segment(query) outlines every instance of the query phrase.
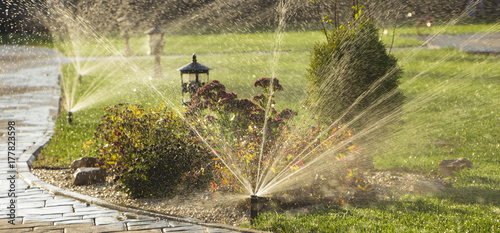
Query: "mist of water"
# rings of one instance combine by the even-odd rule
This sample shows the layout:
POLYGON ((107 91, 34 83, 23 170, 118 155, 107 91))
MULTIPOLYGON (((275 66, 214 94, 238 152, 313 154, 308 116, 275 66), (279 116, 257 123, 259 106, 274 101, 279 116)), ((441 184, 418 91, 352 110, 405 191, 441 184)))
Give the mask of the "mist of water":
MULTIPOLYGON (((375 91, 391 72, 382 77, 374 83, 336 120, 326 127, 322 128, 320 134, 289 162, 285 163, 286 150, 293 146, 292 139, 301 135, 306 127, 315 125, 316 121, 306 114, 300 115, 293 121, 304 126, 301 131, 300 127, 292 130, 289 135, 282 135, 279 141, 284 143, 272 147, 273 156, 266 157, 265 151, 268 123, 267 118, 273 106, 270 100, 267 104, 262 139, 255 152, 258 162, 251 172, 242 168, 247 165, 240 164, 234 151, 234 145, 216 132, 209 132, 208 136, 193 127, 192 129, 214 153, 236 178, 247 194, 270 195, 287 190, 298 188, 306 183, 313 183, 318 174, 328 173, 341 168, 342 164, 336 159, 339 153, 345 153, 345 147, 354 144, 371 149, 377 147, 378 140, 371 141, 366 139, 384 137, 378 130, 398 121, 401 114, 409 114, 421 111, 428 103, 438 100, 441 94, 448 89, 456 89, 465 84, 459 80, 477 72, 476 67, 480 67, 482 63, 477 63, 458 72, 454 79, 434 84, 421 94, 408 100, 403 106, 395 106, 392 113, 383 117, 373 115, 369 112, 391 97, 397 94, 398 90, 387 93, 351 120, 342 124, 347 113, 371 93, 375 91), (370 125, 358 130, 350 137, 325 150, 318 149, 323 145, 319 139, 333 140, 359 121, 367 118, 372 119, 370 125), (291 168, 301 161, 308 161, 300 167, 291 168), (336 128, 334 135, 327 134, 336 128)), ((167 94, 178 87, 173 85, 161 90, 157 82, 149 78, 151 74, 150 67, 143 67, 141 61, 152 59, 147 57, 128 57, 111 41, 84 18, 66 6, 50 4, 50 13, 54 18, 50 21, 58 25, 49 25, 63 50, 70 52, 74 71, 73 77, 64 77, 62 83, 65 99, 65 109, 73 112, 82 110, 120 95, 134 95, 136 92, 155 96, 169 106, 179 106, 178 100, 167 94), (92 75, 92 79, 85 90, 80 89, 79 76, 84 79, 92 75), (119 82, 113 78, 117 75, 124 75, 119 82), (93 47, 94 51, 82 51, 93 47)), ((275 6, 276 20, 273 44, 269 46, 268 67, 261 67, 254 71, 262 77, 277 77, 291 84, 295 80, 288 80, 280 74, 280 61, 283 56, 295 56, 282 50, 283 39, 288 36, 286 29, 289 20, 298 14, 294 8, 305 2, 280 0, 275 6), (259 69, 265 70, 269 73, 262 73, 259 69)), ((441 57, 429 66, 411 77, 407 77, 400 87, 406 89, 428 72, 433 70, 454 55, 455 51, 444 51, 441 57)), ((403 69, 414 56, 426 48, 427 44, 441 32, 435 31, 419 46, 406 50, 404 56, 399 61, 403 69)), ((458 23, 468 16, 468 11, 464 10, 444 24, 443 30, 458 23)), ((227 14, 241 12, 245 5, 231 9, 227 8, 227 3, 222 2, 218 5, 214 4, 209 5, 214 9, 225 10, 227 14)), ((192 24, 193 18, 182 18, 167 24, 173 28, 181 28, 192 24)), ((211 12, 199 10, 192 14, 194 18, 202 18, 210 16, 211 12)), ((251 32, 257 25, 238 26, 240 31, 251 32)), ((477 34, 471 38, 480 37, 494 29, 495 25, 489 29, 477 34)), ((165 80, 176 80, 178 76, 166 75, 165 80)), ((391 134, 403 134, 397 129, 392 129, 391 134)), ((174 108, 182 118, 183 110, 174 108)), ((426 125, 422 124, 422 130, 429 130, 426 125)), ((395 11, 402 11, 405 7, 395 8, 395 11)), ((367 6, 377 1, 367 1, 367 6)), ((304 101, 306 97, 294 96, 304 101)), ((219 51, 210 51, 215 55, 219 51)), ((271 91, 271 95, 280 95, 271 91)), ((168 81, 176 85, 178 82, 168 81)), ((347 56, 343 61, 348 62, 347 56)))

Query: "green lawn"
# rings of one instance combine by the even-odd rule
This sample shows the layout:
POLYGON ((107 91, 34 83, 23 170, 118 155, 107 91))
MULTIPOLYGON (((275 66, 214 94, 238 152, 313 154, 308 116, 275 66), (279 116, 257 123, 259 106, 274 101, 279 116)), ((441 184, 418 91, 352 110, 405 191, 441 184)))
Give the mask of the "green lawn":
MULTIPOLYGON (((425 173, 437 168, 437 163, 443 159, 466 157, 474 163, 474 168, 463 172, 452 180, 453 186, 441 194, 429 196, 410 195, 370 206, 324 206, 308 214, 268 213, 262 214, 254 228, 279 232, 329 232, 333 231, 372 232, 495 232, 500 231, 500 175, 498 171, 500 163, 500 127, 500 61, 499 57, 466 54, 454 49, 427 50, 411 49, 391 51, 399 60, 404 72, 401 87, 407 98, 400 121, 393 125, 391 133, 385 136, 387 140, 373 148, 373 152, 376 169, 406 171, 425 173)), ((277 95, 278 108, 291 108, 303 113, 301 103, 305 98, 305 75, 309 60, 309 53, 314 43, 325 40, 320 32, 293 32, 284 34, 279 44, 279 59, 272 54, 278 44, 274 33, 208 35, 196 36, 166 36, 165 56, 161 59, 164 78, 148 80, 152 73, 153 61, 151 57, 141 56, 128 59, 89 61, 65 66, 63 74, 66 83, 76 82, 77 73, 82 74, 82 84, 76 84, 75 102, 90 103, 75 114, 74 124, 69 125, 66 120, 66 110, 62 110, 56 124, 56 132, 50 144, 43 149, 37 165, 67 165, 74 159, 79 157, 86 141, 91 140, 93 131, 102 115, 104 107, 122 102, 137 103, 147 106, 155 106, 163 102, 181 111, 180 101, 180 77, 176 69, 190 62, 192 52, 197 53, 199 62, 212 68, 210 72, 211 78, 221 80, 229 91, 236 91, 241 98, 250 98, 258 89, 251 87, 255 79, 272 75, 279 78, 286 91, 277 95)), ((79 54, 86 56, 110 56, 124 50, 123 40, 113 39, 109 41, 110 50, 100 48, 88 49, 87 45, 75 52, 66 46, 56 45, 68 55, 79 54)), ((497 25, 443 27, 449 33, 466 33, 500 31, 497 25)), ((147 55, 146 37, 132 39, 133 49, 137 55, 147 55)), ((406 47, 417 46, 422 43, 412 38, 395 36, 394 47, 406 47)), ((398 35, 412 34, 413 27, 397 31, 398 35)), ((382 37, 387 46, 392 42, 391 29, 389 34, 382 37)), ((65 91, 73 89, 70 84, 65 91)))
POLYGON ((441 198, 408 196, 400 200, 389 201, 375 205, 358 207, 346 206, 326 206, 319 208, 311 213, 302 215, 277 213, 268 213, 261 216, 254 227, 275 232, 497 232, 499 228, 499 218, 500 210, 497 205, 488 205, 472 203, 458 204, 455 201, 441 198))

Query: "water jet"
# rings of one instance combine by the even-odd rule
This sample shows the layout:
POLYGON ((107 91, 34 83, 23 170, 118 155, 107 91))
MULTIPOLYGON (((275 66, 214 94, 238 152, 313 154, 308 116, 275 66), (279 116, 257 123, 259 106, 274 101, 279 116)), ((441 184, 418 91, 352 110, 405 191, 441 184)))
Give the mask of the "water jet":
MULTIPOLYGON (((338 146, 332 146, 335 138, 346 134, 339 128, 336 132, 340 132, 332 135, 327 135, 330 130, 324 129, 318 129, 319 133, 311 132, 308 130, 309 119, 301 118, 297 118, 297 122, 304 122, 303 132, 297 128, 292 131, 287 132, 289 136, 283 134, 278 139, 277 143, 269 143, 272 147, 268 150, 259 148, 267 148, 265 142, 270 141, 269 137, 261 137, 260 144, 255 143, 252 147, 252 153, 247 153, 249 140, 241 140, 244 144, 240 143, 236 146, 232 138, 225 138, 223 134, 218 131, 210 130, 211 125, 207 124, 207 131, 206 135, 201 133, 197 134, 191 130, 193 136, 197 135, 203 140, 205 140, 214 151, 220 151, 220 160, 226 161, 235 177, 234 182, 240 182, 247 190, 244 195, 246 200, 250 195, 251 211, 251 219, 252 225, 258 214, 265 205, 261 199, 261 209, 259 210, 258 196, 266 196, 287 191, 287 197, 292 196, 292 200, 298 199, 302 203, 307 203, 301 195, 303 190, 317 191, 308 187, 304 188, 305 184, 314 184, 314 182, 323 182, 330 186, 322 185, 321 187, 327 191, 327 187, 336 188, 335 183, 326 183, 330 180, 326 178, 321 178, 323 171, 341 170, 340 164, 338 170, 336 165, 345 161, 335 162, 335 152, 343 150, 343 147, 348 147, 352 144, 358 144, 359 141, 366 142, 362 139, 371 137, 371 130, 385 122, 390 122, 391 118, 388 118, 379 124, 373 124, 370 128, 358 130, 360 136, 352 139, 338 146), (303 138, 307 135, 311 135, 307 144, 300 148, 294 149, 294 138, 303 138), (244 155, 253 156, 255 163, 247 162, 243 159, 239 160, 239 151, 244 155), (328 146, 332 149, 322 150, 323 146, 328 146), (327 138, 331 138, 332 143, 328 144, 327 138), (258 162, 259 156, 262 157, 262 162, 258 162), (324 134, 326 139, 319 140, 324 134), (266 156, 269 154, 274 154, 274 156, 266 156), (253 165, 258 163, 260 167, 253 165), (287 151, 293 149, 292 153, 287 151)), ((214 77, 223 81, 239 85, 238 81, 249 77, 264 76, 278 77, 291 87, 283 99, 287 99, 292 107, 291 108, 297 110, 295 103, 303 102, 305 82, 303 78, 302 64, 307 63, 306 59, 302 60, 302 54, 292 53, 288 53, 288 38, 292 36, 299 38, 298 34, 290 33, 282 33, 280 28, 270 43, 263 40, 268 36, 259 36, 255 42, 247 41, 243 43, 236 39, 235 35, 228 34, 220 37, 209 37, 206 41, 215 42, 224 46, 209 48, 207 46, 206 51, 197 51, 206 54, 210 54, 210 62, 208 65, 217 69, 221 77, 214 77), (288 69, 282 69, 282 63, 291 68, 298 67, 297 69, 288 73, 288 69), (254 48, 260 48, 262 43, 263 49, 257 49, 263 53, 253 54, 254 48), (241 59, 239 58, 254 56, 253 60, 241 59), (231 54, 239 51, 245 53, 245 57, 239 54, 231 54), (283 63, 279 61, 281 56, 283 63), (270 46, 264 47, 267 43, 270 46), (247 68, 244 64, 250 65, 247 68)), ((178 80, 173 84, 169 83, 163 85, 165 80, 161 80, 163 86, 154 86, 159 82, 151 82, 145 83, 141 77, 145 77, 152 76, 146 71, 135 65, 136 58, 111 63, 97 62, 93 61, 84 63, 77 63, 78 69, 84 74, 89 76, 86 80, 85 88, 94 87, 88 91, 84 90, 80 91, 74 89, 85 87, 76 85, 70 81, 65 89, 68 93, 65 98, 68 100, 67 109, 74 109, 71 111, 79 111, 84 107, 89 107, 96 100, 103 100, 115 93, 110 91, 105 84, 111 85, 118 90, 122 91, 121 96, 127 97, 123 90, 134 90, 133 98, 140 98, 141 94, 145 96, 150 96, 155 93, 162 98, 161 100, 168 103, 168 105, 175 105, 175 101, 180 95, 169 95, 172 89, 180 88, 177 85, 178 80), (111 75, 118 76, 122 76, 116 84, 111 75), (121 85, 131 83, 133 89, 128 86, 121 85), (140 89, 141 87, 148 85, 148 89, 140 89), (107 67, 105 69, 99 64, 105 64, 107 67), (84 92, 83 98, 77 95, 84 92), (135 69, 123 69, 124 66, 135 69), (165 91, 164 87, 172 88, 165 91), (107 74, 103 71, 111 73, 107 74)), ((194 69, 190 71, 180 69, 181 75, 182 91, 176 90, 183 96, 182 103, 187 105, 195 91, 205 80, 205 74, 199 69, 194 69)), ((166 37, 171 45, 169 53, 183 55, 187 51, 191 51, 198 48, 182 50, 178 48, 187 47, 189 40, 184 41, 180 40, 176 37, 166 37)), ((414 106, 409 104, 405 111, 416 111, 424 105, 422 101, 414 101, 414 106)), ((407 56, 409 61, 413 61, 408 58, 421 50, 416 48, 412 48, 404 51, 398 51, 399 54, 408 53, 408 55, 399 55, 402 56, 407 56)), ((101 47, 106 47, 111 52, 116 50, 104 40, 98 35, 94 38, 99 40, 101 47)), ((179 20, 177 27, 182 29, 192 27, 187 21, 179 20)), ((294 16, 294 8, 289 8, 289 12, 283 11, 281 18, 294 16)), ((246 88, 242 86, 238 89, 238 95, 242 93, 252 96, 253 92, 249 90, 252 94, 245 93, 246 88)), ((146 20, 141 20, 140 15, 132 14, 134 21, 139 23, 146 20)), ((154 62, 159 64, 160 59, 160 54, 156 52, 149 53, 157 57, 154 62)), ((171 57, 164 56, 163 59, 170 61, 170 59, 176 62, 170 64, 183 63, 171 57)), ((406 82, 406 90, 413 90, 414 86, 410 82, 406 82)), ((428 126, 422 123, 417 119, 418 126, 425 130, 428 126)), ((69 48, 73 43, 78 44, 76 38, 67 43, 69 48)), ((72 119, 72 112, 68 112, 68 121, 71 125, 72 119)), ((371 119, 371 117, 365 115, 355 119, 371 119)), ((370 145, 378 149, 378 145, 367 140, 370 145)), ((239 118, 229 118, 228 122, 235 122, 239 118)), ((200 65, 194 56, 192 64, 200 65)), ((431 95, 427 96, 419 96, 423 99, 431 99, 431 95)), ((146 50, 146 48, 138 47, 138 54, 142 53, 140 49, 146 50)), ((436 66, 447 60, 443 59, 436 63, 436 66)), ((125 30, 123 28, 125 40, 126 45, 128 35, 125 35, 125 30)), ((464 77, 467 75, 468 71, 461 71, 464 77)), ((284 28, 286 21, 282 21, 281 28, 284 28)), ((155 68, 155 74, 161 72, 161 70, 155 68)), ((168 82, 175 79, 166 76, 168 82)), ((157 50, 159 46, 155 46, 151 51, 157 50)), ((351 164, 356 164, 350 160, 345 160, 351 164)), ((323 194, 323 191, 318 189, 317 193, 323 194)), ((86 50, 77 48, 76 52, 86 50)), ((374 138, 379 138, 381 135, 376 134, 374 138)), ((408 14, 408 17, 412 17, 413 12, 408 14)), ((232 86, 228 86, 230 90, 234 90, 232 86)), ((270 112, 271 108, 263 108, 270 112)), ((161 44, 159 39, 155 44, 161 44)), ((246 28, 239 28, 245 32, 246 28)), ((227 13, 234 14, 233 10, 227 13)), ((432 93, 434 95, 439 98, 438 94, 432 93)), ((331 200, 337 197, 332 195, 331 200)), ((206 74, 208 82, 208 69, 206 74)), ((414 78, 425 74, 424 72, 414 78)), ((154 79, 150 77, 149 82, 154 79)), ((280 9, 287 9, 284 6, 280 9)), ((252 39, 249 34, 248 39, 252 39)), ((237 128, 239 134, 241 130, 237 128)), ((268 106, 272 107, 271 102, 268 106)), ((142 9, 148 9, 146 6, 142 9)), ((408 61, 402 64, 408 64, 408 61)), ((161 67, 156 64, 155 67, 161 67)), ((264 130, 260 132, 268 132, 264 130)), ((409 143, 413 143, 408 139, 409 143)), ((74 72, 69 73, 74 75, 74 72)))

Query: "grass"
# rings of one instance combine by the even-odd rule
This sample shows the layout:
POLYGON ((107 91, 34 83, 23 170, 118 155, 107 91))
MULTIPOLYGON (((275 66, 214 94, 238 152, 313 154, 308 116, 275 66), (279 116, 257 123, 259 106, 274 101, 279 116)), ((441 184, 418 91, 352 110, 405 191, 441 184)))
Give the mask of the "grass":
MULTIPOLYGON (((211 54, 215 52, 222 54, 249 53, 272 52, 277 45, 276 33, 272 32, 264 32, 262 33, 248 33, 208 34, 195 36, 189 35, 167 35, 164 40, 165 44, 164 51, 164 55, 179 55, 196 53, 199 54, 211 54)), ((95 44, 95 37, 88 40, 73 41, 73 43, 53 43, 52 46, 60 51, 67 56, 80 56, 84 57, 99 56, 113 56, 125 51, 125 47, 123 39, 119 38, 97 38, 102 41, 95 44)), ((311 45, 324 40, 324 34, 319 31, 313 31, 299 32, 292 31, 288 32, 283 32, 279 50, 280 51, 306 52, 310 50, 311 45)), ((422 41, 412 37, 417 35, 415 27, 398 27, 395 32, 395 38, 393 42, 393 28, 381 29, 381 40, 388 46, 393 45, 393 47, 409 47, 422 45, 422 41), (384 30, 387 30, 387 34, 383 34, 384 30)), ((482 32, 486 32, 491 33, 500 32, 500 24, 472 24, 474 25, 433 26, 430 33, 445 34, 460 34, 482 32)), ((145 35, 140 37, 131 37, 130 42, 134 55, 141 56, 147 55, 148 47, 148 39, 145 35)))
MULTIPOLYGON (((384 156, 391 159, 377 165, 382 168, 409 170, 417 170, 428 172, 435 168, 435 164, 441 159, 456 157, 466 157, 478 162, 487 162, 477 167, 483 167, 492 162, 496 163, 500 162, 495 155, 499 145, 500 132, 495 128, 499 118, 498 110, 500 91, 500 68, 498 64, 498 57, 463 54, 456 50, 444 49, 442 50, 421 50, 416 53, 414 58, 402 64, 406 74, 406 80, 402 80, 405 93, 410 99, 420 99, 407 106, 408 113, 403 116, 405 123, 392 138, 384 150, 384 156), (438 59, 444 55, 450 55, 449 59, 443 61, 438 59)), ((406 52, 398 51, 393 54, 403 59, 406 52)))
MULTIPOLYGON (((453 186, 440 194, 430 195, 411 195, 367 206, 322 206, 307 214, 275 213, 262 213, 254 228, 279 232, 426 232, 495 232, 500 231, 500 175, 498 171, 500 144, 499 114, 500 94, 500 69, 498 57, 466 54, 454 49, 424 50, 417 49, 391 51, 399 60, 405 72, 401 87, 408 100, 401 119, 386 141, 373 151, 375 166, 379 169, 426 173, 437 168, 437 163, 443 159, 466 157, 474 163, 474 168, 462 172, 451 180, 453 186)), ((235 91, 243 98, 249 98, 257 90, 250 87, 257 77, 276 75, 286 90, 278 94, 277 101, 281 108, 301 109, 301 103, 305 98, 304 87, 307 83, 304 78, 309 60, 309 52, 314 43, 323 40, 321 32, 288 32, 281 43, 279 61, 276 65, 272 54, 275 35, 270 33, 236 34, 191 36, 170 36, 166 38, 165 54, 182 56, 162 56, 162 67, 165 78, 148 80, 152 73, 153 59, 145 56, 119 61, 90 61, 68 66, 63 75, 75 77, 77 72, 84 73, 80 90, 88 89, 93 83, 100 82, 92 95, 96 103, 75 113, 74 125, 67 124, 65 109, 61 112, 56 123, 56 132, 50 144, 42 150, 37 165, 56 165, 67 166, 72 160, 81 156, 81 150, 87 141, 92 139, 93 130, 104 113, 102 109, 106 106, 122 102, 140 103, 147 106, 155 106, 164 100, 180 110, 180 87, 178 68, 190 62, 191 52, 196 52, 200 63, 212 68, 211 79, 221 80, 229 91, 235 91), (153 91, 147 82, 152 82, 158 91, 153 91)), ((444 28, 446 33, 467 33, 499 31, 498 25, 464 25, 444 28)), ((146 37, 132 39, 133 50, 140 55, 146 55, 146 37)), ((415 46, 421 43, 410 38, 395 36, 395 47, 415 46)), ((115 54, 107 50, 81 49, 84 56, 107 56, 115 54)), ((398 35, 412 35, 414 28, 397 30, 398 35)), ((392 39, 390 33, 382 38, 387 45, 392 39)), ((112 39, 110 45, 123 44, 122 40, 112 39)), ((125 50, 120 45, 116 51, 125 50)), ((67 49, 65 54, 72 55, 67 49)))
POLYGON ((433 197, 417 197, 413 196, 394 201, 388 201, 377 205, 357 207, 345 206, 332 206, 322 207, 308 214, 297 215, 293 214, 267 213, 261 216, 254 227, 275 232, 494 232, 498 231, 498 207, 478 204, 456 204, 452 201, 433 197))

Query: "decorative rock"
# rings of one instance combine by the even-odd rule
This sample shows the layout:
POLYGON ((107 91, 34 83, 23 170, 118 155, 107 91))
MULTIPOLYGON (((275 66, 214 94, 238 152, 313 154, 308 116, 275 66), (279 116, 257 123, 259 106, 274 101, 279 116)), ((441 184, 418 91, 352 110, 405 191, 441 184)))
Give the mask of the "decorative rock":
POLYGON ((446 186, 449 186, 449 184, 443 181, 439 180, 432 180, 430 181, 420 181, 414 184, 413 187, 413 192, 423 194, 437 193, 443 191, 446 186))
POLYGON ((97 167, 99 163, 99 158, 95 157, 84 157, 73 161, 70 166, 70 168, 75 170, 82 167, 97 167))
POLYGON ((83 167, 78 169, 76 173, 74 175, 75 179, 74 180, 74 185, 88 185, 103 182, 106 180, 106 170, 101 168, 95 168, 83 167))
POLYGON ((439 164, 439 171, 443 177, 446 177, 453 176, 453 173, 465 168, 470 168, 474 165, 473 164, 472 162, 465 158, 458 158, 460 159, 444 160, 440 161, 439 164))

